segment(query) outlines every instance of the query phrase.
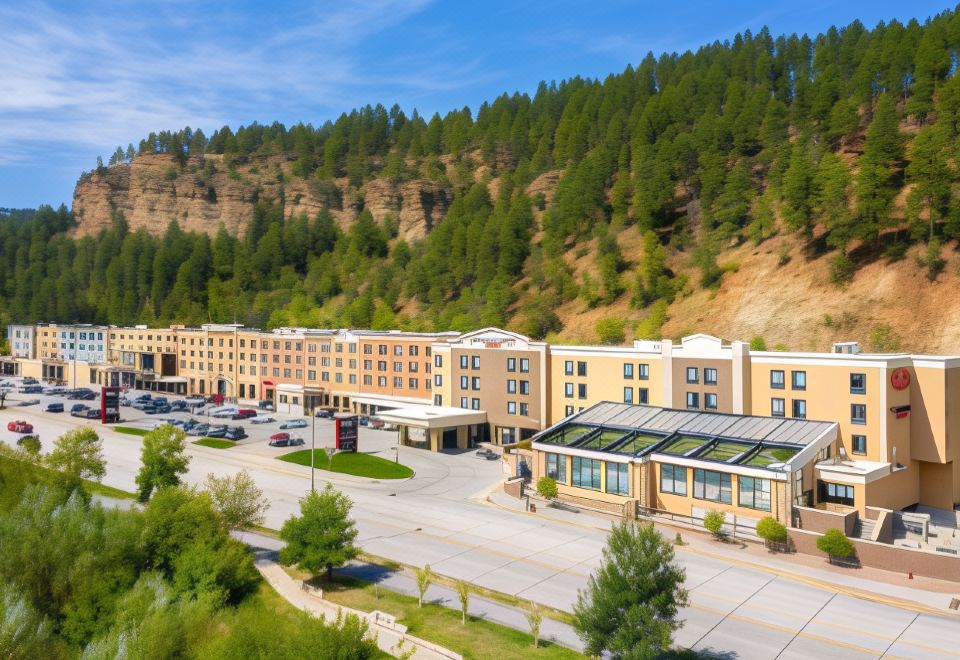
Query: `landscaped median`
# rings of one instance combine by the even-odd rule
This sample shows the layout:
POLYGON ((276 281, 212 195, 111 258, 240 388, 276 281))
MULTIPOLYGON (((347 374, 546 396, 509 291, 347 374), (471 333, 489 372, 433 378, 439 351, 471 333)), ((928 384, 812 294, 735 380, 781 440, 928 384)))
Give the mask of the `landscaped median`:
POLYGON ((206 437, 192 442, 192 444, 221 449, 226 449, 236 446, 233 441, 214 438, 206 438, 206 437))
POLYGON ((115 432, 129 435, 144 436, 150 431, 148 430, 139 428, 123 426, 111 427, 115 432))
MULTIPOLYGON (((324 449, 316 449, 314 457, 314 468, 339 473, 375 479, 401 479, 413 476, 413 470, 404 465, 369 454, 350 452, 335 453, 331 460, 324 449)), ((278 457, 281 460, 309 467, 311 463, 310 450, 301 450, 278 457)))

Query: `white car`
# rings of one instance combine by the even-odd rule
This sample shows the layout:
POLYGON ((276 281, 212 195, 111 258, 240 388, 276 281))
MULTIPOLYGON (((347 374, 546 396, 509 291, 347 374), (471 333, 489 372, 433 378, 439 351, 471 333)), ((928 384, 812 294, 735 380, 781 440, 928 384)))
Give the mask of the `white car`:
POLYGON ((266 424, 275 422, 276 420, 274 417, 262 415, 259 415, 249 419, 250 422, 254 424, 266 424))
POLYGON ((236 414, 238 409, 234 407, 227 407, 223 408, 213 409, 209 413, 215 418, 232 418, 236 414))

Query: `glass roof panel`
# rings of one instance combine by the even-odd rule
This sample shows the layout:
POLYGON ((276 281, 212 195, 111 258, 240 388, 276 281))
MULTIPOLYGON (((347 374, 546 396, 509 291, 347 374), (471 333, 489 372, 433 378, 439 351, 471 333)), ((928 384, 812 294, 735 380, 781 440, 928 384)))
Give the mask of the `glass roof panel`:
POLYGON ((728 441, 719 441, 716 445, 698 456, 698 458, 726 462, 738 455, 751 448, 753 445, 747 443, 743 443, 728 441))
POLYGON ((709 442, 707 438, 696 436, 680 435, 666 446, 659 450, 659 452, 676 455, 683 455, 709 442))
POLYGON ((759 467, 767 467, 769 464, 786 462, 799 452, 800 448, 764 447, 761 451, 753 455, 746 460, 741 462, 741 464, 759 467))

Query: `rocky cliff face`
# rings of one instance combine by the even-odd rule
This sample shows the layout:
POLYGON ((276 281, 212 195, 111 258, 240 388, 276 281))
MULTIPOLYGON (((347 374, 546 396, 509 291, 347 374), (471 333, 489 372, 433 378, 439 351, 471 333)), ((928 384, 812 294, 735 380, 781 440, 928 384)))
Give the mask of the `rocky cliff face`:
POLYGON ((227 164, 221 155, 208 155, 201 159, 191 159, 182 167, 168 154, 149 154, 136 157, 132 163, 112 166, 83 175, 75 188, 73 208, 79 224, 75 235, 92 235, 110 226, 116 214, 121 211, 132 231, 142 228, 153 234, 162 234, 174 219, 184 230, 215 234, 222 222, 230 233, 243 235, 252 218, 257 199, 284 200, 285 215, 291 217, 304 213, 311 218, 322 209, 327 208, 341 226, 347 227, 364 207, 380 222, 390 215, 398 222, 400 236, 410 240, 421 238, 446 215, 452 196, 450 187, 427 180, 392 181, 374 178, 357 191, 344 180, 325 181, 295 177, 290 172, 290 161, 282 156, 255 158, 227 164))

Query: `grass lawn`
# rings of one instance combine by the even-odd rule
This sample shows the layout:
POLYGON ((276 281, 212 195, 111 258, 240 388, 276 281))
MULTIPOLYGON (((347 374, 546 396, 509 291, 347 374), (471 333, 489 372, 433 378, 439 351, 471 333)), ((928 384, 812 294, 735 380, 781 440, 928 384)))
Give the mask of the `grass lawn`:
POLYGON ((227 449, 235 446, 234 442, 228 440, 213 438, 202 438, 191 443, 193 444, 220 449, 227 449))
POLYGON ((466 625, 461 624, 461 612, 439 605, 426 603, 423 608, 418 607, 416 598, 381 589, 378 597, 373 585, 364 581, 346 576, 335 575, 333 585, 315 577, 313 584, 322 588, 325 599, 362 611, 379 610, 396 616, 399 623, 408 626, 410 634, 441 645, 462 654, 465 659, 480 658, 495 658, 502 660, 533 658, 583 658, 581 654, 565 647, 541 640, 539 649, 532 648, 532 638, 529 633, 471 616, 466 625))
MULTIPOLYGON (((314 459, 316 469, 377 479, 399 479, 411 477, 414 473, 409 467, 369 454, 349 452, 336 453, 330 461, 324 449, 316 449, 314 459)), ((306 466, 310 466, 310 450, 301 450, 278 457, 281 460, 306 466)))
POLYGON ((83 485, 84 490, 91 494, 99 495, 119 499, 137 499, 137 494, 132 492, 126 491, 99 483, 94 481, 84 480, 83 485))
POLYGON ((144 436, 148 433, 148 430, 131 427, 119 426, 117 427, 112 427, 115 432, 131 435, 144 436))

